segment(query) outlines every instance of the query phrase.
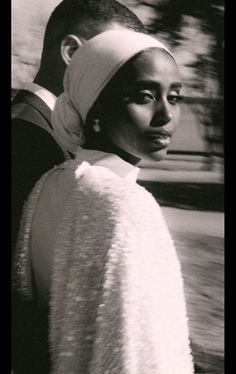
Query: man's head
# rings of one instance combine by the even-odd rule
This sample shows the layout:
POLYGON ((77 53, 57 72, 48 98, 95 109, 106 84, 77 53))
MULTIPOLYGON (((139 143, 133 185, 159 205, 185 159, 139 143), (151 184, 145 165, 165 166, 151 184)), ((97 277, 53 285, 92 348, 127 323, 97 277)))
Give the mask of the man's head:
POLYGON ((54 10, 50 17, 46 27, 43 46, 40 69, 34 81, 53 92, 55 95, 59 95, 63 90, 63 77, 66 66, 70 63, 70 60, 75 50, 81 46, 87 40, 104 31, 113 29, 126 28, 140 32, 145 32, 144 26, 134 13, 124 5, 114 0, 63 0, 54 10))

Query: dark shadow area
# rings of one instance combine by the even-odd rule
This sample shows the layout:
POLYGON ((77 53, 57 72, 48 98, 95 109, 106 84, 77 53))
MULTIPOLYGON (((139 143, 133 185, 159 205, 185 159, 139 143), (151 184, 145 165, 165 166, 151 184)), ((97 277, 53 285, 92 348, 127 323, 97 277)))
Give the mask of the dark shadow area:
POLYGON ((224 185, 219 183, 202 183, 166 182, 151 182, 139 181, 138 183, 147 189, 158 201, 161 206, 168 206, 182 209, 186 209, 206 211, 211 211, 224 212, 224 185))

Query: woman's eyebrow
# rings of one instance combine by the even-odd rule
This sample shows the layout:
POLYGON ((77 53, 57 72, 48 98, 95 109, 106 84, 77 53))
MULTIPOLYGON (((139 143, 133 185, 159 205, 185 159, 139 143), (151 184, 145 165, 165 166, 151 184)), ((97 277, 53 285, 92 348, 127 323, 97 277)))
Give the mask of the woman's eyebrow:
POLYGON ((182 88, 182 86, 181 82, 174 82, 169 86, 172 88, 178 88, 178 89, 182 88))
MULTIPOLYGON (((141 87, 150 88, 158 88, 162 85, 160 83, 154 80, 140 80, 132 83, 132 86, 136 88, 143 88, 141 87)), ((181 82, 177 81, 170 84, 170 88, 175 88, 180 89, 182 86, 181 82)))
MULTIPOLYGON (((135 93, 136 90, 148 89, 153 90, 161 90, 161 84, 155 80, 149 80, 151 79, 147 80, 139 80, 131 82, 130 82, 124 86, 120 87, 116 87, 116 91, 115 89, 117 95, 129 95, 135 93)), ((170 90, 176 90, 179 92, 182 86, 182 84, 178 81, 179 82, 174 82, 170 84, 169 89, 170 90)))
POLYGON ((149 87, 147 88, 152 87, 150 88, 155 87, 159 87, 160 85, 161 84, 154 80, 139 80, 134 82, 131 84, 135 87, 149 87))

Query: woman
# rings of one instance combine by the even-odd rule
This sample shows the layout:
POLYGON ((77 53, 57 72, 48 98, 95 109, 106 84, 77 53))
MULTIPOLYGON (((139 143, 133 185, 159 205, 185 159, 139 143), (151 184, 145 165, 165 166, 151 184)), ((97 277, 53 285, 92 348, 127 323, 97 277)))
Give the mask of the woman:
POLYGON ((181 271, 174 246, 162 216, 159 205, 146 190, 135 183, 138 171, 136 166, 142 157, 159 161, 165 156, 171 137, 179 121, 179 97, 181 85, 178 70, 173 56, 163 44, 150 36, 130 31, 116 30, 103 33, 91 39, 75 53, 65 75, 64 82, 65 92, 58 98, 53 116, 53 124, 56 135, 67 150, 75 154, 75 160, 66 162, 45 174, 36 185, 30 196, 25 209, 18 244, 18 258, 16 262, 17 286, 22 295, 44 307, 50 306, 49 330, 53 373, 177 374, 194 373, 189 343, 187 320, 181 271))

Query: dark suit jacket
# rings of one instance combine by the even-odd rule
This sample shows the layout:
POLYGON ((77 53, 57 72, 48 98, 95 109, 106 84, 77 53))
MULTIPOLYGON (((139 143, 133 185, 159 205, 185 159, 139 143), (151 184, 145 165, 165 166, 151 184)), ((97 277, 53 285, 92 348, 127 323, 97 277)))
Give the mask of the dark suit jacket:
POLYGON ((34 94, 26 90, 22 90, 17 94, 12 103, 12 111, 18 110, 12 121, 12 215, 13 219, 12 226, 12 230, 13 248, 18 228, 23 205, 24 202, 36 182, 43 174, 54 166, 66 160, 66 157, 62 149, 56 142, 52 136, 48 131, 52 131, 51 122, 51 110, 41 99, 34 94))
MULTIPOLYGON (((47 105, 38 97, 34 94, 28 91, 22 90, 17 94, 12 103, 12 111, 17 113, 12 120, 12 254, 14 254, 15 243, 19 226, 22 209, 25 200, 32 189, 36 181, 47 171, 55 165, 65 161, 66 155, 47 130, 51 130, 51 111, 47 105)), ((33 303, 25 303, 20 301, 17 295, 13 294, 12 301, 12 367, 16 372, 16 374, 40 374, 49 372, 49 357, 47 337, 48 333, 48 311, 43 309, 33 303)))

